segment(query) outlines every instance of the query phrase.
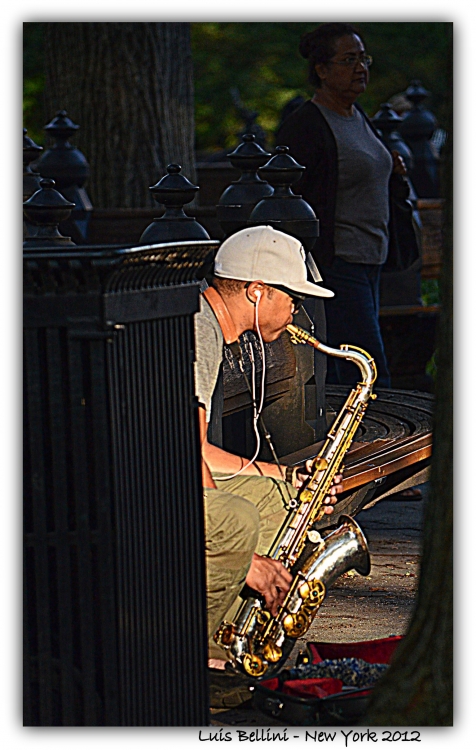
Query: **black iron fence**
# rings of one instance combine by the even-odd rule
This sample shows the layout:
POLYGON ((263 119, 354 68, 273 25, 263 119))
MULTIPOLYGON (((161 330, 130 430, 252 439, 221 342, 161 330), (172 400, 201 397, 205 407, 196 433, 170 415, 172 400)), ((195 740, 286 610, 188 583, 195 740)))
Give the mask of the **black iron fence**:
POLYGON ((25 479, 24 606, 24 725, 64 725, 187 726, 208 724, 207 651, 203 513, 198 430, 193 381, 193 314, 198 308, 199 285, 196 276, 214 242, 199 242, 136 248, 88 247, 25 252, 24 261, 24 475, 25 479))

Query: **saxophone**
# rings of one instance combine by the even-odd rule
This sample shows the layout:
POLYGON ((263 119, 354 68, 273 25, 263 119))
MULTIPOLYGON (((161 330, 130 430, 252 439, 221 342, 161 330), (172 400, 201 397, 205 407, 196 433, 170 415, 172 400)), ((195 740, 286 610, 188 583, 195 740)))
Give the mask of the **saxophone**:
POLYGON ((307 632, 325 597, 327 589, 343 573, 353 569, 365 576, 370 572, 370 558, 365 538, 359 526, 351 517, 343 515, 339 518, 338 525, 322 536, 313 526, 324 516, 324 501, 329 492, 335 476, 341 471, 345 454, 350 446, 370 400, 377 397, 371 391, 377 375, 374 361, 363 349, 349 345, 341 345, 339 349, 328 347, 297 326, 287 325, 293 344, 305 343, 329 355, 344 358, 353 362, 359 367, 362 378, 352 390, 335 420, 319 453, 313 461, 309 480, 298 494, 268 553, 268 557, 280 561, 293 574, 293 582, 275 617, 264 607, 262 598, 257 594, 245 597, 233 624, 223 620, 213 639, 223 647, 235 668, 255 678, 276 673, 289 655, 296 640, 307 632), (312 546, 309 554, 309 542, 312 546))

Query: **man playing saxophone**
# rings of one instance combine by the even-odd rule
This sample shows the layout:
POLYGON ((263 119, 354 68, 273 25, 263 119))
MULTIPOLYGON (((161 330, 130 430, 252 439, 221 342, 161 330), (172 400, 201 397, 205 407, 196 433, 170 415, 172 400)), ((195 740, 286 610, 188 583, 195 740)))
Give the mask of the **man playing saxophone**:
MULTIPOLYGON (((223 653, 211 638, 225 616, 230 620, 240 604, 239 594, 245 583, 263 597, 269 611, 275 615, 290 586, 293 577, 282 564, 265 556, 300 487, 307 477, 306 471, 285 473, 285 468, 273 463, 247 459, 227 452, 207 440, 212 398, 222 361, 224 343, 236 346, 239 337, 244 331, 253 330, 261 344, 264 364, 264 342, 276 341, 293 319, 293 315, 306 297, 332 297, 332 292, 308 280, 304 251, 299 240, 267 226, 243 229, 225 240, 216 255, 213 284, 202 295, 200 310, 195 317, 196 360, 195 365, 196 392, 198 397, 204 493, 207 573, 207 602, 212 702, 213 706, 213 680, 231 676, 224 669, 223 653)), ((324 513, 332 514, 342 478, 337 475, 325 500, 324 513)), ((264 400, 264 391, 255 396, 254 427, 258 436, 257 422, 264 400)))

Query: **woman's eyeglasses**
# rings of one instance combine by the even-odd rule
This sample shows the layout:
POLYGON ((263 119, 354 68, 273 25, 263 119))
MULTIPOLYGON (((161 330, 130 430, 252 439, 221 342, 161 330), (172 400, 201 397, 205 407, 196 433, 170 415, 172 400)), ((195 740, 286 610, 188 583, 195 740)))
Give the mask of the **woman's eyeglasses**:
POLYGON ((341 61, 329 61, 328 64, 335 64, 344 66, 349 67, 355 67, 359 64, 361 64, 367 69, 372 65, 373 59, 370 55, 363 55, 359 57, 348 57, 341 61))

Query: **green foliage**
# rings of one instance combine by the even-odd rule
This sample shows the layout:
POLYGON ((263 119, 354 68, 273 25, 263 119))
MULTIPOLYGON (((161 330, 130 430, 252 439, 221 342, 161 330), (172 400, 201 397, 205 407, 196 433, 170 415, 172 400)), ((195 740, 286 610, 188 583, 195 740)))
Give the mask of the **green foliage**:
POLYGON ((449 93, 447 89, 447 65, 448 57, 451 53, 450 34, 452 24, 439 22, 433 23, 410 22, 412 23, 363 23, 358 26, 364 35, 368 50, 374 56, 374 63, 371 69, 370 85, 359 101, 370 115, 374 115, 381 105, 396 93, 404 91, 412 79, 419 79, 431 94, 425 104, 436 116, 441 126, 445 128, 449 127, 446 109, 449 93))
POLYGON ((43 125, 39 124, 43 121, 42 114, 42 108, 40 104, 44 85, 44 76, 37 76, 37 77, 24 80, 23 93, 23 121, 28 130, 27 135, 38 145, 44 145, 45 136, 42 130, 43 125))
POLYGON ((278 124, 281 109, 288 100, 298 95, 308 96, 308 89, 301 59, 297 50, 297 43, 301 35, 309 28, 309 24, 297 23, 192 23, 192 48, 194 64, 196 135, 196 149, 219 149, 236 144, 236 134, 243 128, 243 123, 233 103, 230 88, 236 87, 246 108, 259 112, 259 123, 267 133, 272 133, 278 124))
MULTIPOLYGON (((191 24, 195 90, 196 147, 199 152, 219 150, 237 145, 237 133, 243 129, 243 122, 233 102, 230 88, 237 88, 244 107, 259 113, 258 122, 266 132, 271 146, 283 106, 298 94, 307 98, 313 92, 307 81, 307 62, 299 56, 298 46, 301 35, 315 28, 319 23, 257 23, 208 22, 191 24)), ((427 103, 443 127, 447 126, 445 78, 445 70, 450 52, 450 23, 436 22, 382 23, 355 23, 364 37, 368 51, 374 58, 368 90, 359 100, 368 114, 374 116, 381 104, 395 94, 404 91, 412 79, 419 78, 432 95, 427 103)), ((46 123, 42 103, 44 80, 43 23, 24 23, 24 125, 28 130, 28 135, 40 145, 44 142, 43 128, 46 123)))
POLYGON ((439 283, 437 279, 423 279, 421 282, 421 296, 423 305, 427 306, 430 305, 440 304, 440 294, 439 283))
MULTIPOLYGON (((244 126, 233 103, 230 91, 231 87, 237 87, 245 108, 259 112, 258 123, 264 128, 272 145, 274 132, 279 122, 282 106, 297 94, 307 97, 313 92, 307 81, 307 62, 299 56, 298 46, 301 35, 315 28, 319 23, 192 23, 192 47, 195 70, 196 123, 196 150, 216 150, 235 145, 237 141, 236 135, 244 126)), ((412 79, 419 78, 432 95, 427 103, 443 127, 447 126, 445 106, 445 68, 450 51, 449 32, 451 23, 378 23, 355 23, 364 37, 367 49, 374 57, 369 88, 359 101, 369 115, 373 116, 382 104, 395 94, 404 91, 412 79)))
POLYGON ((44 62, 43 23, 23 23, 23 122, 28 131, 28 135, 38 145, 44 145, 45 138, 43 130, 45 123, 44 118, 42 97, 44 86, 44 62))

